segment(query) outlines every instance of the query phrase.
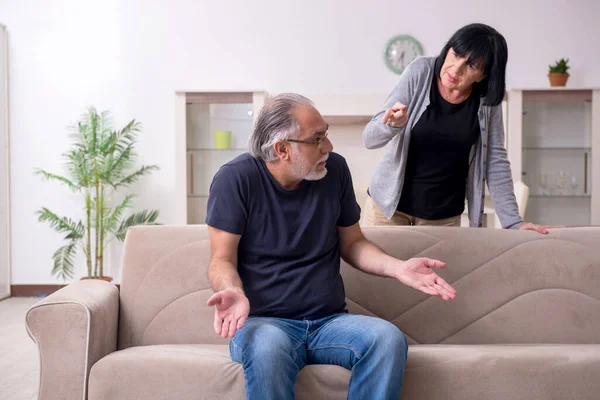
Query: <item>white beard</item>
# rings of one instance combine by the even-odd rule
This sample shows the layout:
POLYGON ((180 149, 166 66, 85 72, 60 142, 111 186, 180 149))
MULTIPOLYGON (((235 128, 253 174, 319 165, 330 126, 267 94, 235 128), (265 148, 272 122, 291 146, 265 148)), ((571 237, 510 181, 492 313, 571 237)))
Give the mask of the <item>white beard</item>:
POLYGON ((292 165, 292 173, 297 179, 301 179, 310 181, 314 181, 319 180, 323 178, 327 175, 327 169, 325 168, 321 171, 317 171, 317 165, 322 162, 328 160, 328 154, 319 160, 317 164, 309 165, 307 161, 296 151, 295 155, 298 161, 292 165))
POLYGON ((316 181, 324 178, 327 174, 327 169, 325 168, 321 171, 316 171, 316 165, 315 165, 309 174, 304 177, 304 180, 311 181, 316 181))

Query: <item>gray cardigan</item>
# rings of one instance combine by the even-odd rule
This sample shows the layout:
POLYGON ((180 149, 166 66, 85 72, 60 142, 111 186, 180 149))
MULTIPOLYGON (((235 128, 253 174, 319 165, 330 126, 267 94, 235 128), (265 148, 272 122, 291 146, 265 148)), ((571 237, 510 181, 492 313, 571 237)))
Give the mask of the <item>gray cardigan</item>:
MULTIPOLYGON (((401 76, 399 82, 388 98, 383 108, 366 126, 362 136, 364 145, 369 149, 386 146, 385 152, 376 170, 369 187, 369 194, 388 219, 392 217, 399 202, 402 190, 411 133, 412 129, 430 103, 430 91, 434 75, 434 66, 436 57, 419 57, 409 64, 401 76), (397 128, 381 123, 382 116, 396 101, 408 106, 408 122, 403 128, 397 128)), ((485 106, 482 101, 478 112, 481 134, 470 153, 466 195, 468 203, 470 227, 482 227, 485 196, 485 188, 486 180, 498 216, 503 228, 518 228, 523 222, 518 212, 510 168, 504 144, 504 130, 502 118, 501 106, 485 106)))

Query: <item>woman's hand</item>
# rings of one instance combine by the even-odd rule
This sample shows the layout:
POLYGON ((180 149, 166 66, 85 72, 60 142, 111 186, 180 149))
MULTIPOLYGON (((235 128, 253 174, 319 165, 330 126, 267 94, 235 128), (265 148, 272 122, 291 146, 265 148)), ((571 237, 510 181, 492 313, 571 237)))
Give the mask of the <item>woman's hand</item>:
POLYGON ((524 222, 519 228, 519 230, 533 230, 537 232, 542 234, 546 234, 548 233, 548 229, 556 228, 560 228, 560 226, 544 226, 535 224, 528 222, 524 222))
POLYGON ((408 106, 403 104, 397 101, 391 108, 387 109, 383 117, 381 123, 385 124, 389 122, 393 127, 400 128, 404 127, 408 121, 408 116, 406 112, 408 107, 408 106))

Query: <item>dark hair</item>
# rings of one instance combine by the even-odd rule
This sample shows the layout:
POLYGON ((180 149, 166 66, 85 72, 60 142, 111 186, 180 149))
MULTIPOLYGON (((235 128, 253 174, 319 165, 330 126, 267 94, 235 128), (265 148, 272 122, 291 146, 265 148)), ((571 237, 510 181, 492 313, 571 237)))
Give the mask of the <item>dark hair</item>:
POLYGON ((442 65, 450 48, 460 57, 468 57, 468 63, 477 65, 481 63, 484 71, 485 77, 481 82, 475 83, 474 87, 485 99, 483 105, 497 105, 501 103, 505 94, 505 77, 508 54, 506 41, 502 35, 490 26, 479 23, 474 23, 460 28, 450 39, 444 47, 436 61, 435 70, 437 76, 439 77, 442 65))

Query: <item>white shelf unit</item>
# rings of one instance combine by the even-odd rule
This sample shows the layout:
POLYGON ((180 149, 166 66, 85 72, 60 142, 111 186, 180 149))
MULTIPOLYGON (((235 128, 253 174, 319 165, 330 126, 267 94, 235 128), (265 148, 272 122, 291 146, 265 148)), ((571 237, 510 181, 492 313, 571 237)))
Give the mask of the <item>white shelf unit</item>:
POLYGON ((210 185, 215 174, 222 165, 246 152, 248 140, 252 132, 255 120, 267 97, 267 93, 263 91, 240 91, 224 92, 220 91, 196 92, 178 92, 176 100, 176 128, 178 139, 178 154, 183 154, 184 165, 179 164, 178 178, 182 172, 186 181, 178 180, 178 192, 183 192, 185 204, 185 214, 180 217, 187 224, 205 224, 206 211, 210 185), (230 148, 222 149, 216 148, 213 133, 218 130, 231 132, 230 148))
POLYGON ((543 89, 515 89, 510 92, 508 98, 508 154, 514 181, 522 180, 529 188, 530 194, 525 219, 532 222, 550 225, 600 225, 600 89, 584 88, 545 88, 543 89))

